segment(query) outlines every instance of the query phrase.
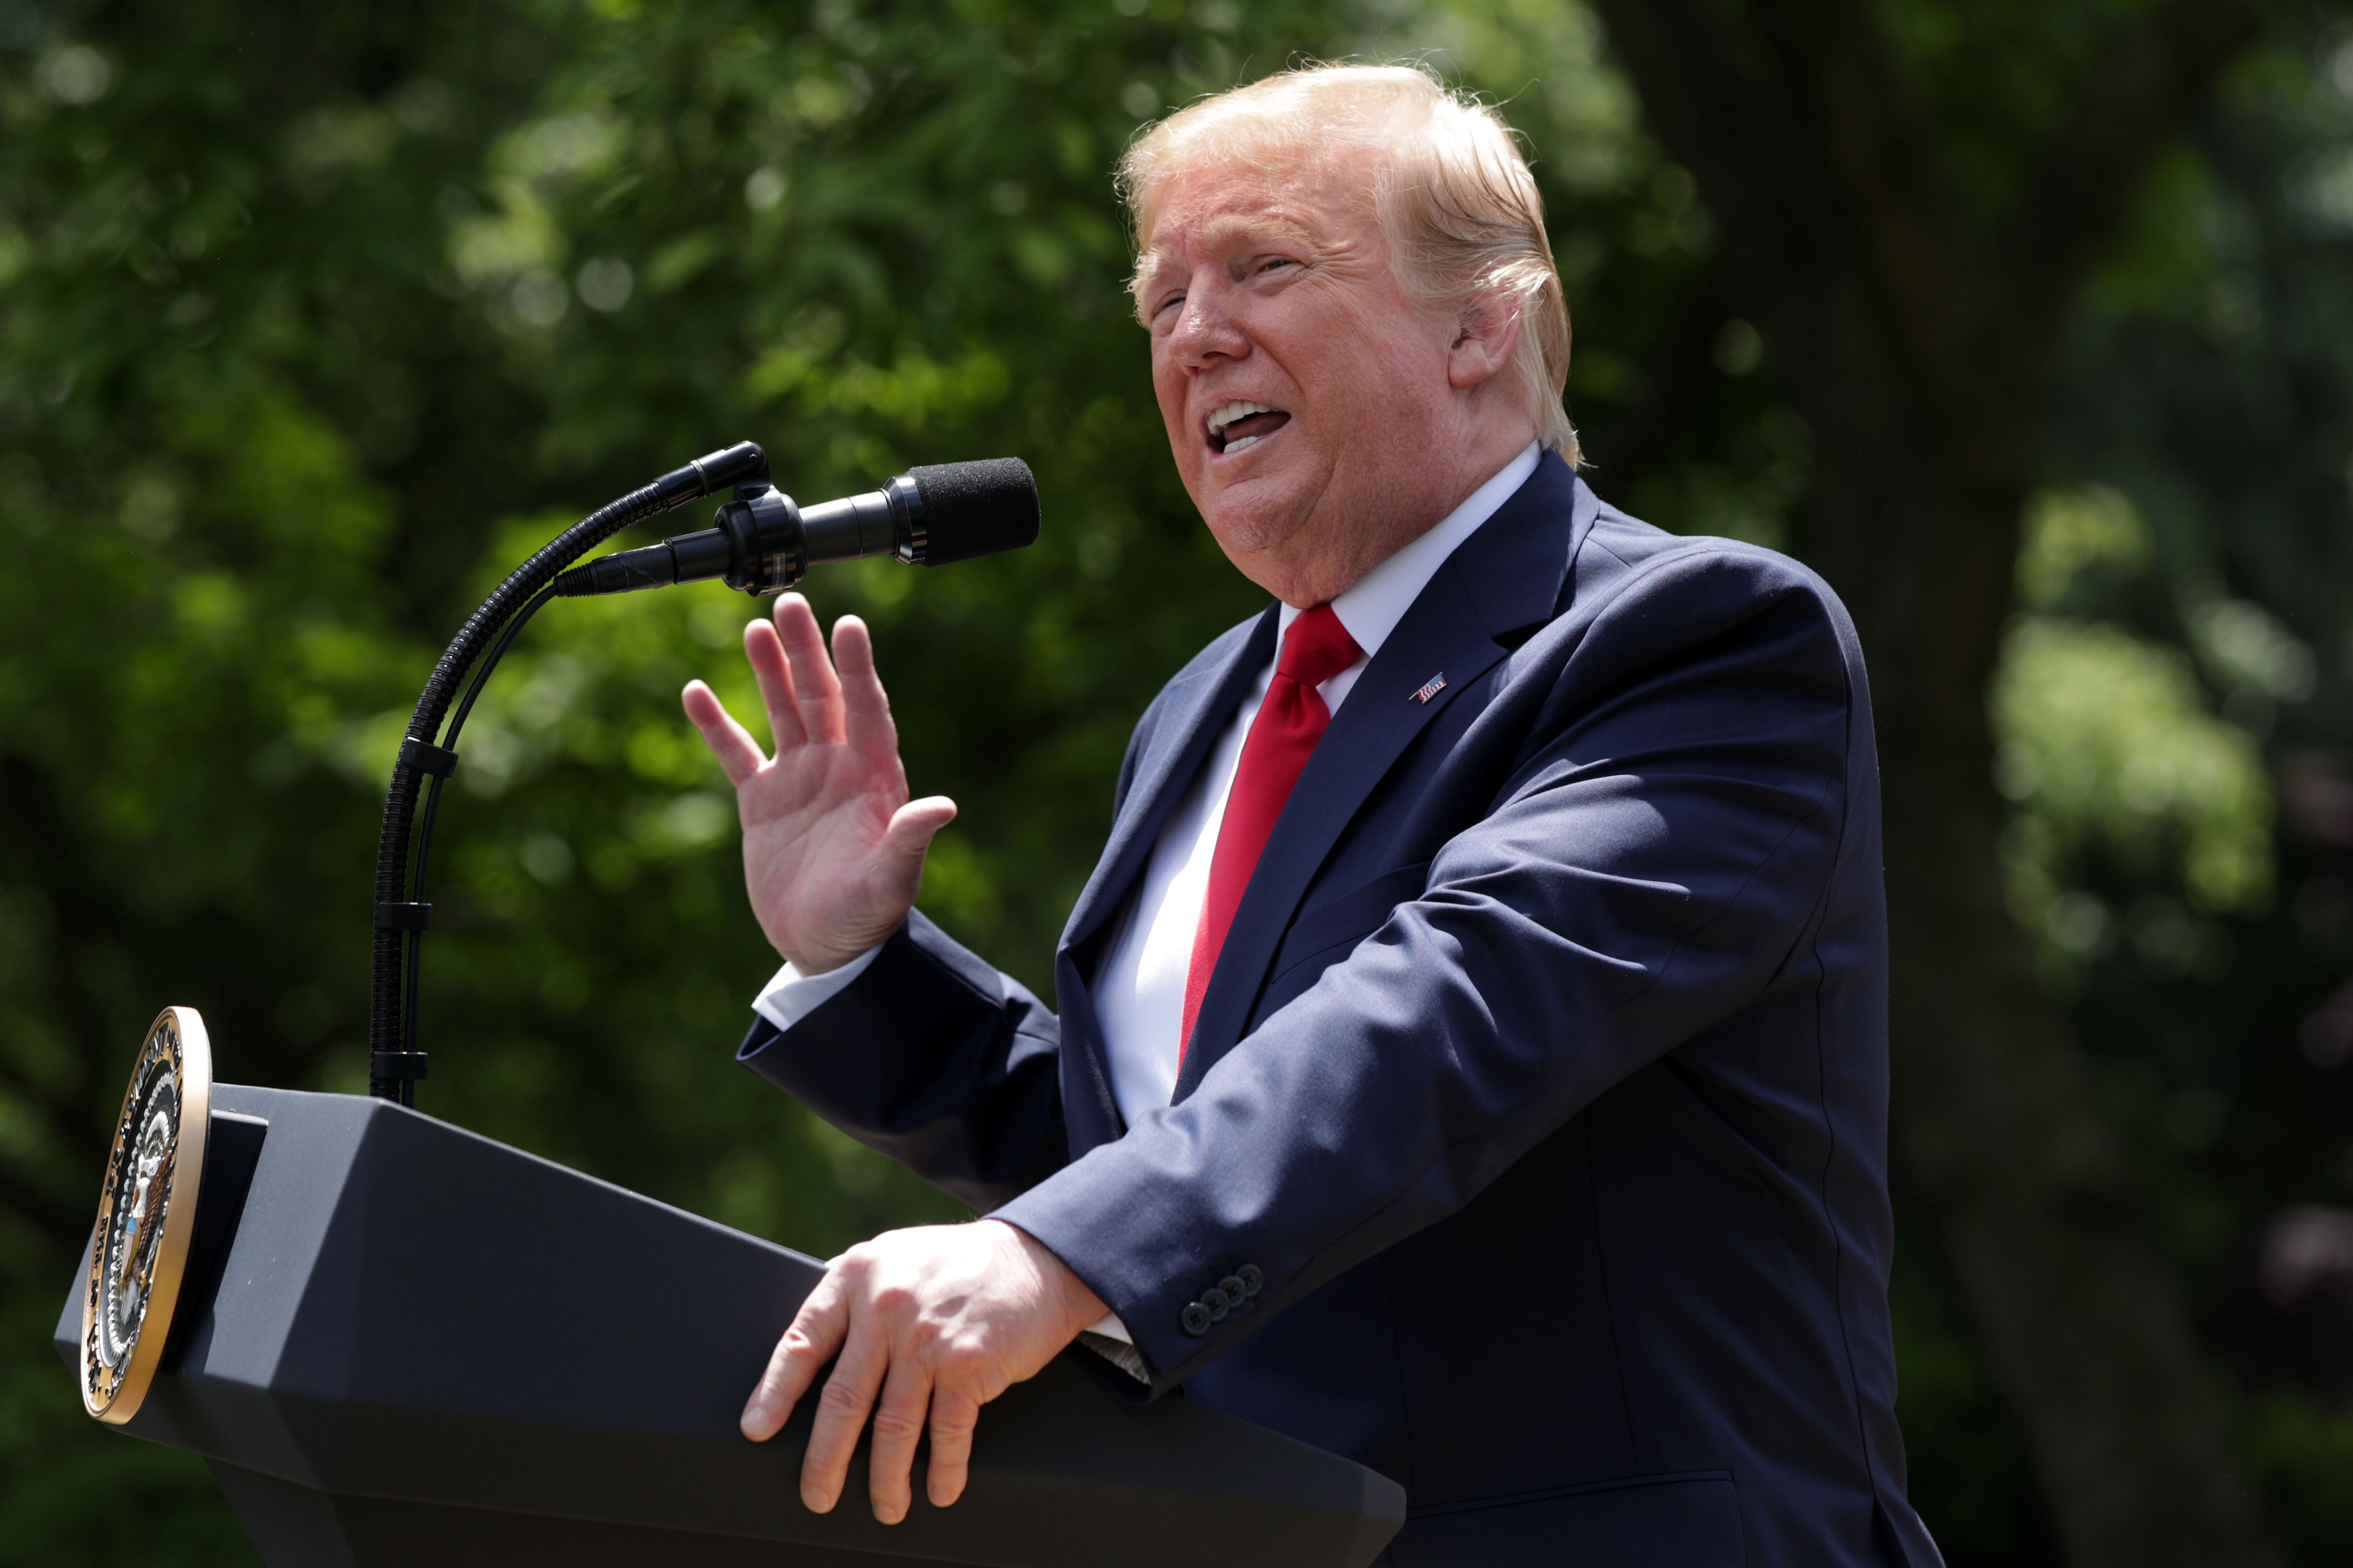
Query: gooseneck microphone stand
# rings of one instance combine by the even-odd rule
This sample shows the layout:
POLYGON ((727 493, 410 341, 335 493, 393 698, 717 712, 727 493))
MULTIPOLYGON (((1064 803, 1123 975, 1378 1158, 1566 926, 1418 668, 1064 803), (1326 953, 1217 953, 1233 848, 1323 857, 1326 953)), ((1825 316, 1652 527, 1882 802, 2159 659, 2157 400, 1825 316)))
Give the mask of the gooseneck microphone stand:
POLYGON ((471 615, 438 660, 416 705, 391 774, 380 835, 376 868, 369 1041, 371 1095, 414 1106, 415 1082, 427 1075, 427 1054, 416 1047, 418 967, 423 935, 430 926, 431 906, 425 900, 431 837, 442 787, 455 771, 458 736, 490 675, 524 625, 555 593, 556 576, 615 533, 685 503, 738 485, 767 483, 767 462, 762 447, 747 441, 702 458, 608 504, 563 532, 514 571, 471 615), (412 867, 412 834, 422 781, 432 779, 412 867), (444 736, 442 723, 470 668, 475 670, 444 736))
POLYGON ((1028 545, 1038 537, 1039 512, 1035 479, 1025 463, 1011 458, 915 467, 873 491, 802 508, 773 486, 764 449, 748 441, 706 456, 611 503, 565 531, 510 575, 472 615, 441 657, 417 701, 391 773, 377 858, 370 1026, 370 1094, 412 1107, 427 1058, 417 1047, 420 947, 432 916, 427 895, 431 841, 443 786, 455 771, 458 737, 494 668, 525 625, 552 597, 601 595, 714 578, 758 598, 791 588, 813 564, 888 555, 908 564, 942 564, 1028 545), (733 489, 712 528, 573 565, 611 535, 690 500, 733 489), (411 842, 420 788, 429 777, 422 826, 411 842), (473 674, 451 716, 450 702, 470 668, 473 674))

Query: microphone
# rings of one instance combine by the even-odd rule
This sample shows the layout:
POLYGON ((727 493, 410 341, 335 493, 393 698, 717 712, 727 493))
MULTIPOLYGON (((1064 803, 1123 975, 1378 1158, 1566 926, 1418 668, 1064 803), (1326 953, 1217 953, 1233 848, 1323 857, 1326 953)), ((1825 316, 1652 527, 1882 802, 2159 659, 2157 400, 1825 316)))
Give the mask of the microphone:
POLYGON ((736 486, 730 500, 716 510, 713 528, 606 556, 558 574, 554 591, 563 597, 630 591, 714 578, 754 596, 774 595, 796 584, 817 564, 887 554, 910 564, 943 564, 1029 545, 1039 536, 1040 510, 1034 478, 1021 458, 1006 458, 914 468, 876 490, 802 509, 762 477, 736 486))

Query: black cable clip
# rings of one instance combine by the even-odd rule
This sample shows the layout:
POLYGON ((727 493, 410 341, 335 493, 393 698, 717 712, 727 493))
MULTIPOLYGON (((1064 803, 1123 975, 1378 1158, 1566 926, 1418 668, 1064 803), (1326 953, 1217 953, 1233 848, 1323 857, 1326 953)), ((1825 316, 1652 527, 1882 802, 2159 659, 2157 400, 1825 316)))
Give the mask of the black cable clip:
POLYGON ((402 741, 398 760, 423 773, 445 779, 453 774, 459 760, 459 752, 410 735, 402 741))
POLYGON ((375 928, 381 931, 421 931, 431 929, 432 905, 428 902, 379 902, 375 908, 375 928))
POLYGON ((370 1076, 373 1080, 421 1080, 427 1077, 427 1053, 421 1051, 373 1051, 370 1059, 370 1076))

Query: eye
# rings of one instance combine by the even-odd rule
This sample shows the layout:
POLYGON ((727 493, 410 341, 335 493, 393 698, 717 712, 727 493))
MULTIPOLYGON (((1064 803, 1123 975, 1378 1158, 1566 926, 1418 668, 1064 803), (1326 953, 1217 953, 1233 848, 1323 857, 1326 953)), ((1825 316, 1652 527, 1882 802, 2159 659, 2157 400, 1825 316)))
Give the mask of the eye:
POLYGON ((1150 308, 1150 320, 1156 326, 1164 323, 1171 311, 1182 304, 1186 296, 1182 291, 1169 293, 1161 299, 1150 308))

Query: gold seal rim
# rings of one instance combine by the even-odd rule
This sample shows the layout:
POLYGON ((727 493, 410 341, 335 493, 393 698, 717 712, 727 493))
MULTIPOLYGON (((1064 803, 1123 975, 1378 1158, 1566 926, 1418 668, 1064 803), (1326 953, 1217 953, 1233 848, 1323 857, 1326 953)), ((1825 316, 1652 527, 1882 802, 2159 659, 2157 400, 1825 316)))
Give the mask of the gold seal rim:
POLYGON ((168 1342, 193 1237, 209 1123, 212 1063, 208 1035, 199 1013, 192 1007, 166 1006, 157 1016, 143 1037, 118 1117, 116 1139, 108 1158, 91 1242, 90 1268, 84 1281, 79 1382, 86 1411, 102 1422, 119 1426, 134 1418, 153 1382, 168 1342), (145 1309, 134 1344, 109 1390, 100 1397, 94 1366, 96 1316, 102 1298, 107 1253, 125 1137, 137 1135, 129 1125, 151 1058, 159 1053, 159 1042, 174 1036, 180 1044, 174 1075, 180 1107, 178 1131, 163 1202, 160 1231, 145 1309))

